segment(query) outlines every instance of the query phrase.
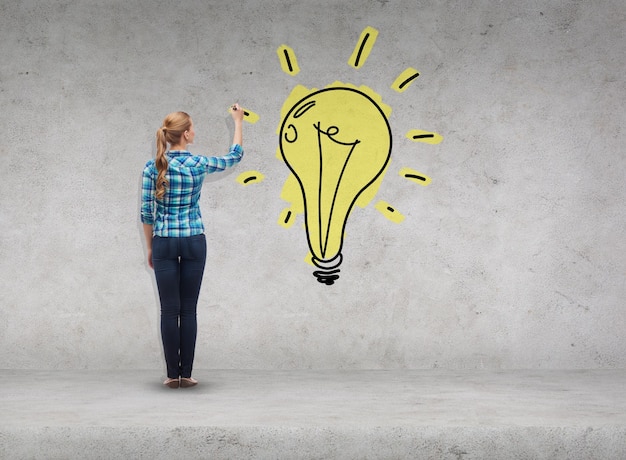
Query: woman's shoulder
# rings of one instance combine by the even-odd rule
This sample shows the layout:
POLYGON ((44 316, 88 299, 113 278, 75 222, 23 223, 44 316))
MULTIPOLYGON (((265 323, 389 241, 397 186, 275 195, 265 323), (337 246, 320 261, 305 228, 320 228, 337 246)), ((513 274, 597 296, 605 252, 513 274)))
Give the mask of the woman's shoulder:
POLYGON ((188 150, 172 150, 167 152, 168 160, 176 160, 181 162, 190 161, 202 161, 202 158, 204 158, 204 155, 199 155, 192 152, 188 150))
POLYGON ((178 157, 177 160, 179 160, 181 164, 185 166, 192 167, 203 166, 207 164, 209 160, 207 156, 196 154, 187 151, 187 154, 183 156, 178 157))

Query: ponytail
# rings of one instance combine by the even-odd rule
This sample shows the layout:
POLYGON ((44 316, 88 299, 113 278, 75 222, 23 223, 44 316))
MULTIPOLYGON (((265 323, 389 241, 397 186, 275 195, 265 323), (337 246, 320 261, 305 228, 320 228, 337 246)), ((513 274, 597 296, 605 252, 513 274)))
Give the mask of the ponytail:
POLYGON ((165 154, 167 146, 166 137, 166 127, 162 127, 157 130, 156 136, 157 150, 155 163, 157 168, 158 173, 156 183, 156 190, 155 197, 160 200, 165 196, 166 187, 169 183, 166 174, 168 166, 168 161, 165 154))
POLYGON ((160 200, 165 196, 166 188, 169 184, 166 174, 168 167, 168 162, 166 154, 167 144, 175 144, 179 142, 184 132, 190 129, 192 124, 190 116, 184 112, 173 112, 168 115, 163 122, 162 127, 157 130, 156 137, 157 150, 155 163, 158 173, 156 181, 156 188, 155 197, 160 200))

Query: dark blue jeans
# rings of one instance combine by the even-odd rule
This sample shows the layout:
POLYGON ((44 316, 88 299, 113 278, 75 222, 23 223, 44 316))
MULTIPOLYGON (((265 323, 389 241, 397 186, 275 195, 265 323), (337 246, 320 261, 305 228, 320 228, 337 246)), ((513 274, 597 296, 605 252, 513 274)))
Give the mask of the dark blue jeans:
POLYGON ((206 259, 206 241, 204 233, 189 237, 154 237, 152 245, 152 259, 161 305, 161 331, 168 378, 191 377, 194 357, 197 331, 197 305, 206 259))

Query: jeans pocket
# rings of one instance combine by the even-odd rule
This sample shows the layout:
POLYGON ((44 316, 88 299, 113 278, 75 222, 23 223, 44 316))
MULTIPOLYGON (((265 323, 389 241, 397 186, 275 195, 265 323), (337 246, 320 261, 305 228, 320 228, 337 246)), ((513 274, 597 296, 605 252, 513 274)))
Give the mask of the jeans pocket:
POLYGON ((155 236, 152 242, 152 257, 153 261, 158 260, 166 259, 170 257, 169 253, 170 251, 170 242, 171 244, 170 238, 167 238, 155 236))
POLYGON ((187 257, 191 259, 195 259, 204 260, 206 257, 206 238, 204 234, 199 234, 191 236, 187 239, 188 247, 188 252, 187 257))

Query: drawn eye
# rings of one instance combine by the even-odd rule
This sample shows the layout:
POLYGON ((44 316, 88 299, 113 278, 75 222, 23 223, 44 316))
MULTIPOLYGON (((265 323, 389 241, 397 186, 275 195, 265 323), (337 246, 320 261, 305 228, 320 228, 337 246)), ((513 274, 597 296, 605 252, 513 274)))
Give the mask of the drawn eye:
POLYGON ((292 124, 288 124, 287 129, 286 128, 284 138, 286 142, 291 143, 293 143, 297 141, 298 135, 296 127, 292 124))

